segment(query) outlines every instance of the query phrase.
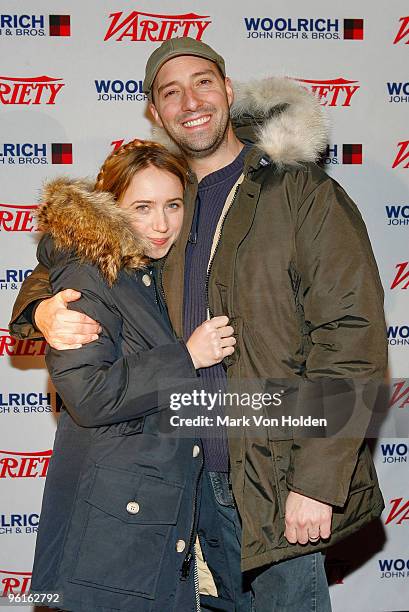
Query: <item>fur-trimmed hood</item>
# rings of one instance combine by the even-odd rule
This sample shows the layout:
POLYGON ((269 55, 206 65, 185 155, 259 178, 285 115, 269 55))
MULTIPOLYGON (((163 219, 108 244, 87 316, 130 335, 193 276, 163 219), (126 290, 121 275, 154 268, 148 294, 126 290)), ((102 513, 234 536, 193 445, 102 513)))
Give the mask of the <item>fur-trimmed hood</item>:
POLYGON ((140 269, 146 265, 147 259, 143 254, 146 244, 135 232, 131 226, 129 212, 120 208, 110 193, 93 191, 93 183, 83 180, 71 180, 67 178, 57 178, 44 186, 41 196, 41 203, 37 214, 39 229, 51 235, 58 250, 73 252, 83 261, 96 265, 109 285, 113 285, 121 268, 140 269))
MULTIPOLYGON (((328 142, 328 121, 323 108, 315 96, 290 78, 278 77, 271 77, 247 82, 233 82, 234 94, 235 99, 231 109, 231 118, 237 135, 240 139, 252 142, 270 157, 278 167, 300 163, 317 161, 328 142)), ((153 131, 153 137, 174 152, 177 148, 167 135, 164 129, 155 127, 153 131)))

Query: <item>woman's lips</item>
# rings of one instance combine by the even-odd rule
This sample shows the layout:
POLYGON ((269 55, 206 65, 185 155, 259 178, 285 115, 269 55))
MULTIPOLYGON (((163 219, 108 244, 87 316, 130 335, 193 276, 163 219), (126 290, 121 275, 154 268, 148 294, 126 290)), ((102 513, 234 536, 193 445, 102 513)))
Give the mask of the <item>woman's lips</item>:
POLYGON ((149 239, 151 243, 157 246, 162 246, 166 244, 168 242, 169 238, 165 238, 161 239, 149 239))

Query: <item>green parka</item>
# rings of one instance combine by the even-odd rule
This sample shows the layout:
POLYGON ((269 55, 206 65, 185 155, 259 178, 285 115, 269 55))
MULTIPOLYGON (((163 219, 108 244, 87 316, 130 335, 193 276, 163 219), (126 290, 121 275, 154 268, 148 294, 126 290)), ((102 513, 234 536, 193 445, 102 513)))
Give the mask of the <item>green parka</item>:
MULTIPOLYGON (((277 379, 297 382, 296 404, 303 408, 317 396, 316 387, 326 380, 366 382, 384 377, 387 355, 382 286, 363 220, 357 208, 341 187, 313 162, 325 145, 326 127, 319 104, 308 92, 286 79, 273 79, 235 86, 236 101, 232 111, 233 124, 240 140, 255 143, 246 159, 241 183, 237 185, 215 239, 207 286, 209 312, 213 315, 227 314, 236 332, 237 344, 234 355, 225 361, 230 381, 263 380, 267 390, 277 379)), ((247 570, 322 549, 348 535, 382 513, 384 505, 369 448, 355 431, 363 431, 369 412, 358 389, 347 396, 353 399, 353 413, 360 427, 348 429, 351 435, 326 438, 299 437, 290 430, 280 440, 271 426, 247 433, 244 427, 241 436, 229 435, 229 445, 233 488, 242 521, 242 569, 247 570), (284 535, 286 498, 290 490, 333 505, 332 535, 329 541, 303 545, 289 544, 284 535)), ((164 265, 162 279, 170 317, 177 334, 182 337, 184 253, 193 217, 197 188, 196 178, 191 174, 186 196, 184 227, 177 243, 171 250, 164 265)), ((16 303, 10 329, 19 338, 36 337, 28 315, 30 302, 50 295, 46 270, 38 267, 25 282, 16 303)))

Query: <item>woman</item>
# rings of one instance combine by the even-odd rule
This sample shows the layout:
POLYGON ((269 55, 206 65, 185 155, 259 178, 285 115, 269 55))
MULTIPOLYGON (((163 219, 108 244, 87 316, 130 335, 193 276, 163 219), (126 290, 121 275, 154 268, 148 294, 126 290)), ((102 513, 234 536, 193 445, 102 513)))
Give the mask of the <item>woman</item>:
POLYGON ((120 148, 105 160, 94 188, 82 182, 59 179, 47 185, 39 215, 40 226, 47 232, 38 248, 38 260, 49 268, 54 292, 74 287, 83 297, 71 306, 99 321, 103 330, 98 340, 75 351, 49 350, 46 361, 52 380, 66 407, 60 418, 45 488, 32 579, 32 593, 55 593, 60 595, 47 605, 77 612, 141 611, 189 611, 198 609, 192 562, 197 486, 202 468, 201 446, 188 438, 169 435, 169 395, 181 379, 196 382, 196 368, 212 365, 233 352, 234 339, 226 317, 217 317, 197 328, 186 344, 175 338, 167 318, 165 306, 155 287, 155 277, 150 261, 164 257, 180 233, 183 215, 183 197, 187 168, 185 162, 157 144, 135 140, 120 148))

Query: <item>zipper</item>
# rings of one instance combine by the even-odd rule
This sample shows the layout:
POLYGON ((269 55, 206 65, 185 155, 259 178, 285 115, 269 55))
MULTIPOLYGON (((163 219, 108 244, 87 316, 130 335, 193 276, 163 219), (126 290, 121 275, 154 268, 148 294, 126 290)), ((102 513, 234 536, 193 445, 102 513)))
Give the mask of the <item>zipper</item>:
POLYGON ((192 518, 188 542, 187 553, 182 564, 181 573, 181 580, 186 580, 190 574, 191 564, 194 560, 196 565, 194 553, 192 551, 194 543, 195 537, 195 529, 197 509, 198 488, 201 475, 203 471, 204 466, 204 462, 202 457, 202 463, 199 471, 197 477, 195 487, 195 494, 193 499, 193 503, 192 518))
POLYGON ((196 608, 196 612, 200 612, 201 610, 200 601, 199 580, 197 561, 197 558, 195 553, 194 564, 194 578, 195 592, 196 608))
POLYGON ((209 319, 213 316, 212 312, 210 308, 208 292, 211 270, 214 260, 220 241, 224 225, 227 217, 236 199, 241 182, 236 187, 232 200, 228 209, 225 213, 221 224, 219 230, 217 237, 217 241, 211 257, 209 261, 207 270, 205 286, 206 304, 207 315, 209 319))

